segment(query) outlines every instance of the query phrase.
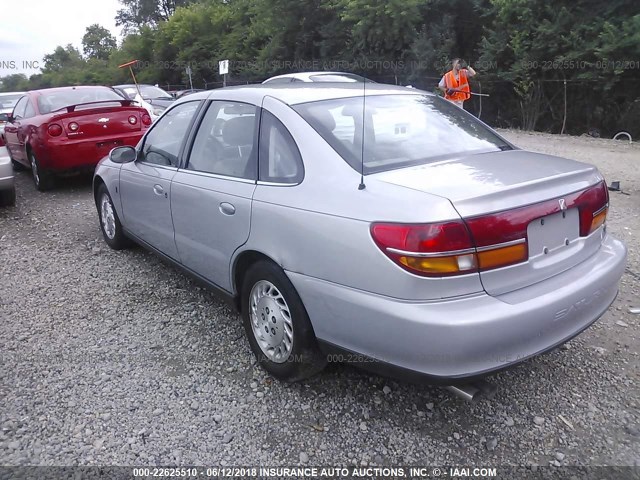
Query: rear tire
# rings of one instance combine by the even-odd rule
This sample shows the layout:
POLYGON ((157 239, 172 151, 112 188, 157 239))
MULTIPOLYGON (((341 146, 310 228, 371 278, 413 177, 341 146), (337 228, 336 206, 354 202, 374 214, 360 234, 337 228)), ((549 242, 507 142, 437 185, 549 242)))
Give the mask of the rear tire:
POLYGON ((261 366, 275 377, 288 382, 293 382, 305 379, 321 371, 327 363, 326 359, 319 350, 314 331, 303 303, 287 276, 278 266, 271 262, 263 260, 251 266, 245 274, 241 292, 241 311, 244 327, 252 350, 261 366))
POLYGON ((34 153, 30 150, 28 150, 28 156, 31 166, 33 182, 37 190, 42 192, 53 188, 54 184, 54 179, 52 175, 48 172, 42 170, 40 165, 34 153))
POLYGON ((120 250, 129 246, 131 242, 125 235, 106 185, 102 184, 98 188, 96 198, 96 204, 102 233, 105 241, 109 247, 115 250, 120 250))
POLYGON ((16 202, 16 191, 14 186, 12 189, 8 190, 0 191, 0 207, 14 206, 16 202))

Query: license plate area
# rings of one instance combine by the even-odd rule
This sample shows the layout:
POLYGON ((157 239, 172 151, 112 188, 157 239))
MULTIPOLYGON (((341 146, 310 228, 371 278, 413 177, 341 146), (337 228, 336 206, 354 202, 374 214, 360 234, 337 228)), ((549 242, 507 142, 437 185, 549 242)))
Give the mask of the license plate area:
POLYGON ((102 142, 98 142, 96 145, 98 149, 108 149, 110 150, 115 147, 123 145, 123 141, 121 140, 109 140, 111 141, 102 142))
POLYGON ((544 259, 564 251, 570 248, 573 241, 579 238, 579 209, 573 208, 537 219, 531 222, 527 228, 527 234, 530 260, 537 258, 544 259))

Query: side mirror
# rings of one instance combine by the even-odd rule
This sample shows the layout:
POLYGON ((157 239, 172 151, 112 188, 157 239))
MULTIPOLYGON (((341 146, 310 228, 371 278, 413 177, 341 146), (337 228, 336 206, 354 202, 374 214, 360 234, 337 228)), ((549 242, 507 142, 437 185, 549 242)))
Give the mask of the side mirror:
POLYGON ((11 114, 7 114, 6 121, 9 123, 13 123, 15 120, 14 116, 11 114))
POLYGON ((112 162, 120 164, 132 162, 136 160, 137 156, 137 152, 135 148, 130 146, 120 146, 112 149, 109 154, 109 158, 112 162))

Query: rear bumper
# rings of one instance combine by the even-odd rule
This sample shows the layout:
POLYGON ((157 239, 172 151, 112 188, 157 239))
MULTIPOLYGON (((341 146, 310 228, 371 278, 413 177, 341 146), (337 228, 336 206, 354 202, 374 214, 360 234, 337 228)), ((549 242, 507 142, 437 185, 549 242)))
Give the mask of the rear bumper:
POLYGON ((330 359, 358 364, 362 367, 387 373, 403 372, 414 379, 421 377, 437 382, 452 382, 470 377, 482 376, 511 366, 558 346, 576 336, 600 317, 615 299, 626 261, 626 247, 620 242, 607 234, 599 251, 589 259, 569 270, 537 284, 495 297, 486 294, 427 303, 409 302, 376 295, 293 273, 286 272, 305 303, 318 340, 331 352, 341 352, 330 359))
POLYGON ((72 171, 83 170, 92 171, 100 160, 108 154, 113 147, 127 145, 135 147, 145 131, 141 131, 134 134, 129 134, 120 136, 116 135, 109 137, 100 138, 89 140, 67 141, 55 143, 51 143, 36 153, 42 168, 55 173, 63 173, 66 171, 72 171))
POLYGON ((14 188, 14 174, 12 164, 8 155, 6 147, 0 147, 0 190, 9 190, 14 188))

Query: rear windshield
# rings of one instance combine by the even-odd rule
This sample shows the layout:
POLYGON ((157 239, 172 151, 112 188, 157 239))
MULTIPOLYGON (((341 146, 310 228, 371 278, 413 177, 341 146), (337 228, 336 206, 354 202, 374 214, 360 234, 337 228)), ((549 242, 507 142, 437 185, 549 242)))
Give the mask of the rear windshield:
MULTIPOLYGON (((144 100, 162 99, 165 100, 173 100, 173 98, 170 94, 158 87, 147 85, 138 85, 139 90, 141 95, 144 100)), ((130 99, 134 99, 138 91, 135 86, 127 86, 125 87, 120 87, 126 94, 130 99)))
POLYGON ((389 95, 367 96, 363 106, 363 97, 354 97, 301 104, 292 107, 355 169, 360 172, 362 159, 364 157, 364 174, 372 173, 438 161, 461 154, 497 151, 511 148, 507 143, 480 122, 453 104, 436 96, 415 94, 417 95, 389 95))
POLYGON ((41 114, 49 113, 70 106, 94 102, 103 102, 118 101, 118 106, 123 98, 110 88, 87 88, 71 89, 55 90, 48 92, 43 92, 38 98, 38 106, 41 114))

